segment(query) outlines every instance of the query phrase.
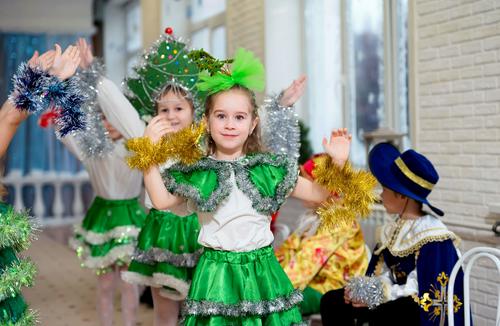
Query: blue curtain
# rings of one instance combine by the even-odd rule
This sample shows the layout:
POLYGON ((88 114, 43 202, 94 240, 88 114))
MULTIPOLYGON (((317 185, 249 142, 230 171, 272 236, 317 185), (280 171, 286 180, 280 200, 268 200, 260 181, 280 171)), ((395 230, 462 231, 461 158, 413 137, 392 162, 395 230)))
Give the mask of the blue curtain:
MULTIPOLYGON (((25 175, 34 170, 76 173, 84 168, 81 164, 57 139, 52 128, 44 129, 38 126, 38 116, 30 116, 18 129, 10 145, 5 158, 5 174, 16 170, 25 175)), ((34 51, 38 50, 40 54, 53 47, 57 42, 63 49, 77 40, 81 35, 1 33, 0 34, 0 105, 7 99, 12 87, 12 77, 20 63, 27 60, 33 55, 34 51)), ((31 208, 34 194, 32 186, 24 186, 21 194, 14 194, 10 186, 7 201, 12 204, 14 195, 21 195, 25 208, 31 208)), ((53 199, 53 185, 47 185, 43 190, 43 199, 47 208, 45 215, 50 217, 53 199)), ((63 188, 63 197, 69 192, 63 188)), ((65 206, 70 206, 69 202, 65 200, 65 206)))
MULTIPOLYGON (((37 124, 38 116, 30 116, 19 128, 10 146, 6 156, 6 174, 13 170, 20 170, 24 175, 33 170, 48 171, 58 171, 77 172, 82 169, 81 165, 64 147, 56 138, 52 128, 42 129, 37 124)), ((0 99, 2 104, 6 99, 12 88, 11 79, 20 63, 30 58, 36 49, 41 53, 53 47, 56 42, 64 48, 74 42, 82 35, 67 35, 4 33, 0 33, 0 48, 2 53, 0 57, 0 99)))

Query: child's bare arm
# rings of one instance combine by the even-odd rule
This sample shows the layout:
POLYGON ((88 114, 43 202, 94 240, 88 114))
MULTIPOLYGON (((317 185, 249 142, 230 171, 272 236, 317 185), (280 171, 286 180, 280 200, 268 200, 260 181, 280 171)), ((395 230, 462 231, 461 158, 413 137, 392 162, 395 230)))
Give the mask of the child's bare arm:
MULTIPOLYGON (((146 189, 153 205, 157 209, 167 209, 181 204, 184 200, 183 198, 171 194, 166 188, 159 170, 158 166, 155 165, 144 172, 144 181, 146 189)), ((166 134, 170 131, 170 125, 165 119, 160 116, 157 116, 150 121, 143 135, 149 138, 154 143, 158 142, 166 134)))
POLYGON ((163 210, 171 208, 180 204, 185 200, 181 197, 179 197, 172 194, 167 190, 163 182, 158 166, 154 166, 144 172, 144 181, 146 189, 153 205, 156 209, 163 210))
POLYGON ((299 199, 311 202, 318 204, 326 200, 330 196, 330 192, 318 184, 300 176, 299 176, 295 187, 291 195, 292 196, 299 199))
POLYGON ((2 130, 0 137, 0 158, 5 153, 18 127, 28 116, 28 111, 20 110, 16 109, 14 105, 9 101, 7 100, 2 106, 0 110, 0 130, 2 130))

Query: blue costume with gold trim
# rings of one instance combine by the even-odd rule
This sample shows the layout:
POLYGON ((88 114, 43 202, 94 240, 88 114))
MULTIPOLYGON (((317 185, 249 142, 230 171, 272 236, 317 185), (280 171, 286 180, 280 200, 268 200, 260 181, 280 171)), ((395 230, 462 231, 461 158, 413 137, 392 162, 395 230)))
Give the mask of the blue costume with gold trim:
MULTIPOLYGON (((394 300, 402 296, 411 295, 420 307, 420 325, 428 326, 433 325, 447 325, 447 300, 448 278, 459 257, 454 242, 457 238, 440 220, 431 215, 426 215, 415 220, 399 219, 384 226, 381 236, 381 241, 375 250, 368 268, 367 275, 381 277, 386 287, 387 300, 394 300)), ((461 270, 457 277, 454 290, 454 305, 455 323, 463 326, 463 274, 461 270)))

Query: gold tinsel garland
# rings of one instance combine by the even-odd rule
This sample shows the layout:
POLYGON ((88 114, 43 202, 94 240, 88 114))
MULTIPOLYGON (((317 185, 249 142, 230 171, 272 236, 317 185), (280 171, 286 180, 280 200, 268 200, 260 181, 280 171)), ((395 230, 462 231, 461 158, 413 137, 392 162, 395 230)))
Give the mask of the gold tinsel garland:
POLYGON ((205 131, 205 123, 203 121, 197 125, 192 125, 174 133, 164 136, 161 140, 154 144, 148 137, 142 137, 129 139, 126 143, 126 148, 134 154, 127 158, 128 166, 144 171, 155 165, 159 165, 164 163, 170 159, 176 160, 188 165, 196 162, 203 157, 203 151, 200 144, 200 141, 205 131))
POLYGON ((348 161, 342 169, 333 163, 331 159, 327 154, 314 159, 315 166, 313 170, 313 175, 316 182, 338 196, 338 198, 331 198, 324 202, 316 211, 321 218, 322 222, 322 226, 331 229, 336 229, 344 227, 350 227, 357 217, 367 218, 369 214, 371 207, 377 197, 374 192, 377 181, 371 173, 363 170, 354 170, 348 161))

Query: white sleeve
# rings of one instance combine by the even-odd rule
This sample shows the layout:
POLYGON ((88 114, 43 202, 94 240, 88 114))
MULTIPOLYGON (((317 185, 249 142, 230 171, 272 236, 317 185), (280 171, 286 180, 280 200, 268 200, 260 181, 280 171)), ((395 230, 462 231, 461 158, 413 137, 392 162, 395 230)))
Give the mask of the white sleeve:
POLYGON ((147 209, 152 209, 153 207, 153 205, 149 195, 147 191, 146 189, 145 194, 144 204, 147 209))
POLYGON ((140 118, 138 113, 117 86, 110 80, 104 77, 103 76, 97 86, 98 92, 98 102, 104 114, 113 127, 115 127, 126 139, 143 136, 145 128, 145 123, 140 118))
POLYGON ((83 155, 79 147, 75 138, 73 134, 69 134, 64 137, 59 138, 60 140, 64 145, 72 154, 76 156, 76 157, 79 161, 83 161, 84 156, 83 155))
POLYGON ((381 275, 378 276, 386 286, 387 301, 392 301, 402 297, 405 297, 413 295, 418 295, 418 289, 417 270, 416 268, 408 274, 406 283, 401 285, 395 284, 391 281, 390 272, 384 264, 381 275))

